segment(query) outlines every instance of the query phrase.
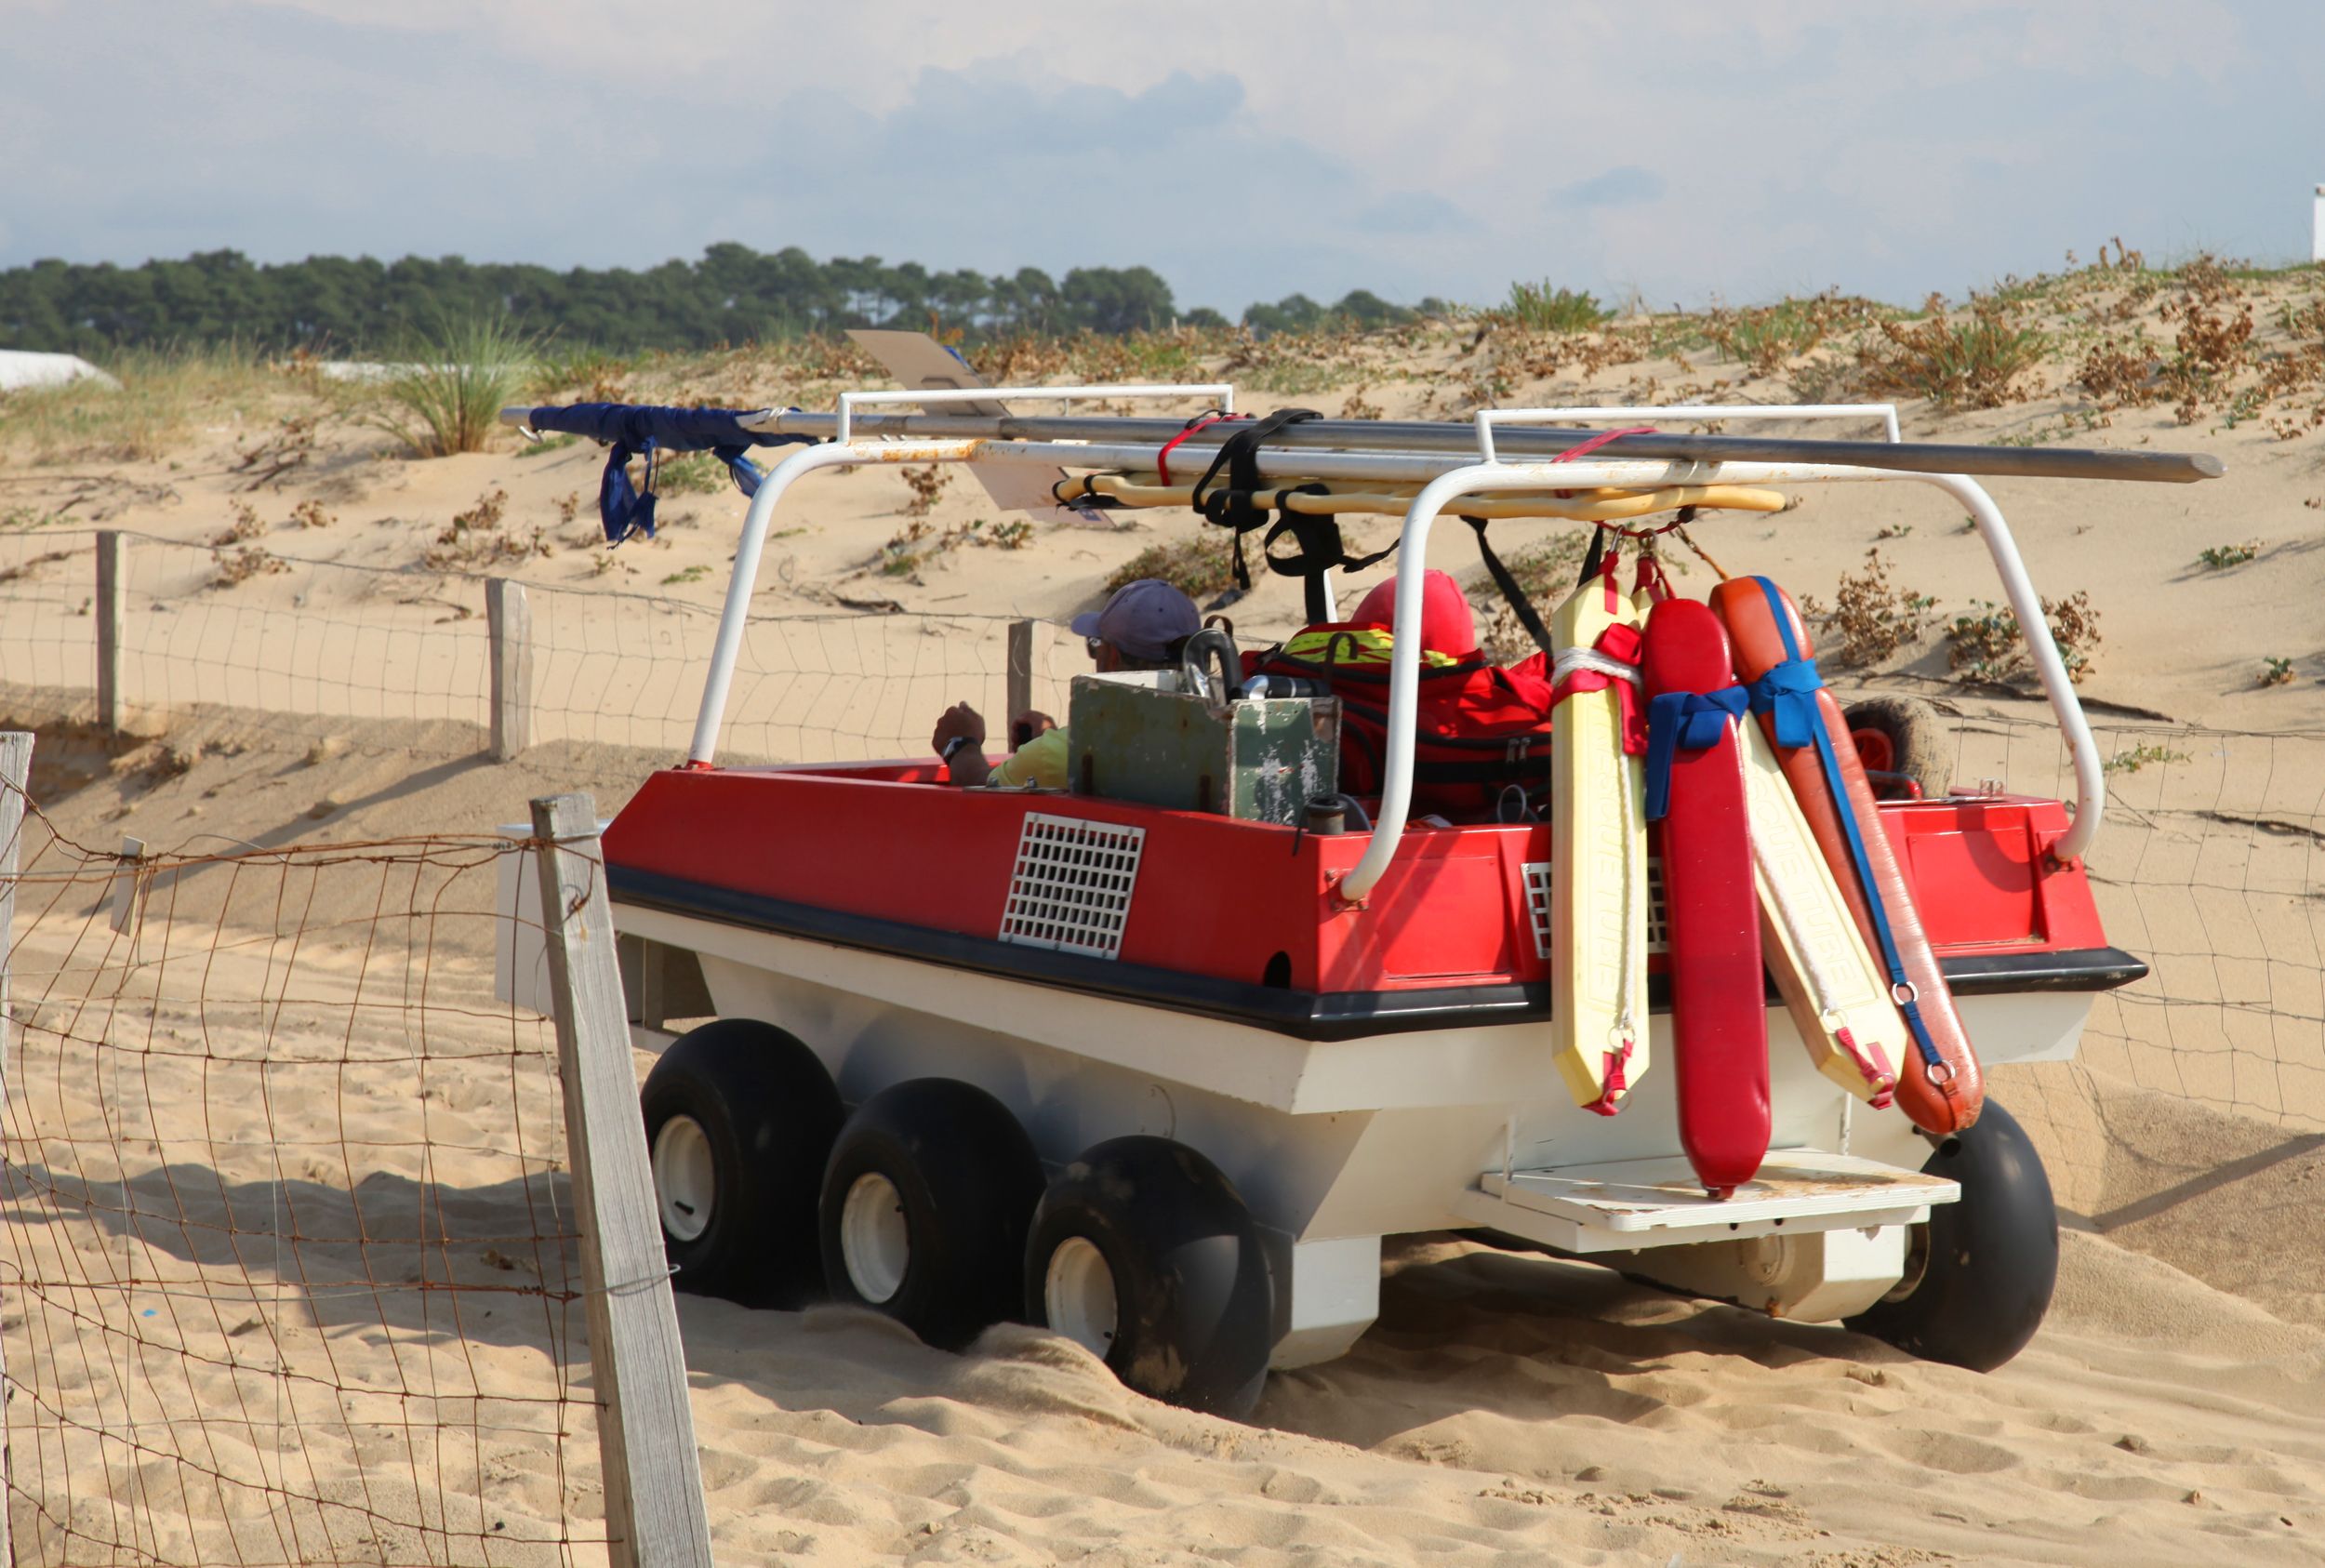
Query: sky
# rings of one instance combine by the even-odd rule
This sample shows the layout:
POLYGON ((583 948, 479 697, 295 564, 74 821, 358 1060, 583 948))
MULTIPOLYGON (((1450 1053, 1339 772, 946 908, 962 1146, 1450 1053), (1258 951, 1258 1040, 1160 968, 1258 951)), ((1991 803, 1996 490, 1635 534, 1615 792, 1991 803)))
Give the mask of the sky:
POLYGON ((1905 302, 2052 268, 2118 235, 2156 261, 2207 249, 2271 262, 2307 259, 2314 188, 2325 179, 2325 0, 1625 0, 1620 4, 1266 0, 1236 6, 1040 0, 793 4, 771 0, 0 0, 0 267, 48 257, 127 263, 225 247, 272 261, 314 254, 440 255, 565 266, 649 265, 721 241, 990 271, 1149 264, 1182 303, 1227 311, 1299 291, 1327 301, 1357 286, 1397 299, 1498 300, 1514 279, 1541 280, 1654 305, 1753 302, 1832 286, 1905 302))

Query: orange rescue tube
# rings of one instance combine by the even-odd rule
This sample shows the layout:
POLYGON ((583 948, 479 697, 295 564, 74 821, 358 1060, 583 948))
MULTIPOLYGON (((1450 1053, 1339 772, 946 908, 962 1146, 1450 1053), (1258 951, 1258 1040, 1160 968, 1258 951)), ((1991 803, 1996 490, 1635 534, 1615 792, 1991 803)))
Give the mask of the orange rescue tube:
POLYGON ((1887 967, 1910 1029, 1895 1101, 1916 1126, 1937 1136, 1960 1132, 1976 1122, 1985 1097, 1982 1073, 1877 807, 1839 704, 1815 673, 1813 640, 1787 595, 1764 578, 1736 578, 1716 586, 1710 599, 1734 647, 1736 673, 1754 692, 1753 709, 1868 946, 1887 967), (1838 797, 1827 772, 1826 749, 1844 787, 1838 797), (1820 749, 1811 724, 1821 725, 1828 747, 1820 749), (1850 827, 1865 859, 1861 877, 1850 827), (1865 896, 1868 880, 1877 898, 1865 896))

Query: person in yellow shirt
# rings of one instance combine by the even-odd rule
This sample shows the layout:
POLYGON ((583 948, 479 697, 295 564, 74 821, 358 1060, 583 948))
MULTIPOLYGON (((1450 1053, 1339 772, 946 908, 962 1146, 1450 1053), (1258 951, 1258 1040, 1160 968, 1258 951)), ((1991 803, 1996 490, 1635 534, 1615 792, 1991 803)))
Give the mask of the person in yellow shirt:
MULTIPOLYGON (((1200 610, 1183 591, 1164 581, 1149 578, 1134 581, 1118 590, 1100 610, 1075 617, 1070 629, 1083 635, 1097 672, 1175 668, 1186 640, 1202 629, 1200 610)), ((1019 715, 1016 722, 1030 726, 1031 737, 996 765, 985 756, 986 721, 964 700, 939 716, 931 744, 948 766, 950 781, 956 785, 1034 786, 1060 791, 1067 787, 1070 747, 1068 731, 1043 713, 1019 715)))

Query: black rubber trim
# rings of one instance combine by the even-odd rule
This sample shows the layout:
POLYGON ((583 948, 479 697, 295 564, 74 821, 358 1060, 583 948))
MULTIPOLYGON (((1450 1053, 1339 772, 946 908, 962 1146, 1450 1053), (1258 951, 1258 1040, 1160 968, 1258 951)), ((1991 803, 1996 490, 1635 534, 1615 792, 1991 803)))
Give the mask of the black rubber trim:
POLYGON ((1950 989, 1959 997, 2038 990, 2097 991, 2117 989, 2146 977, 2149 965, 2120 949, 2106 948, 1950 956, 1940 961, 1950 989))
MULTIPOLYGON (((1550 987, 1546 983, 1499 983, 1387 991, 1304 992, 1006 943, 992 938, 930 929, 878 917, 848 914, 609 863, 608 890, 615 902, 1118 998, 1179 1012, 1219 1017, 1309 1040, 1331 1041, 1398 1032, 1540 1021, 1550 1016, 1550 987)), ((2145 976, 2146 964, 2112 948, 1948 959, 1944 965, 1957 993, 1974 995, 2038 990, 2108 990, 2145 976)), ((1668 1012, 1667 985, 1658 975, 1649 984, 1652 1010, 1668 1012)))

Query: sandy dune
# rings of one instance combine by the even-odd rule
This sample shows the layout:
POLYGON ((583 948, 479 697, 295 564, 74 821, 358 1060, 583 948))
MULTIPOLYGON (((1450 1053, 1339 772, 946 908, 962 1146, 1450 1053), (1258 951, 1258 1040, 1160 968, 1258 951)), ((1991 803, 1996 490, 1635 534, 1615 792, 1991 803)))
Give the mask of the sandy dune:
MULTIPOLYGON (((2041 586, 2090 591, 2106 636, 2087 688, 2120 767, 2094 871, 2111 937, 2157 963, 2157 980, 2100 1005, 2079 1065, 2006 1070, 1996 1085, 2042 1146, 2070 1224, 2059 1302, 2029 1351, 1986 1377, 1914 1362, 1869 1340, 1662 1295, 1598 1269, 1424 1236, 1393 1246, 1381 1322, 1343 1362, 1276 1377, 1249 1426, 1202 1419, 1130 1395, 1074 1347, 1007 1327, 955 1358, 856 1312, 760 1313, 681 1298, 705 1479, 724 1560, 1094 1564, 1714 1563, 2294 1563, 2325 1561, 2325 1037, 2319 1037, 2325 780, 2317 598, 2325 582, 2315 442, 2146 407, 2073 431, 2074 442, 2220 451, 2231 476, 2198 488, 1997 484, 2041 586), (2201 548, 2248 540, 2251 561, 2205 569, 2201 548), (2293 680, 2260 685, 2268 658, 2292 660, 2293 680)), ((551 1286, 572 1269, 546 1212, 565 1212, 538 1034, 492 1021, 481 926, 445 920, 426 1052, 396 1060, 409 1023, 353 1029, 325 1007, 274 1023, 278 1069, 140 1057, 129 1083, 85 1071, 46 1005, 10 1062, 8 1247, 87 1286, 7 1302, 10 1375, 153 1435, 145 1452, 56 1429, 22 1397, 8 1410, 15 1483, 72 1498, 68 1517, 12 1499, 18 1551, 32 1561, 105 1561, 116 1537, 156 1559, 557 1561, 556 1519, 598 1508, 580 1322, 525 1295, 438 1312, 413 1280, 551 1286), (481 1428, 558 1413, 564 1440, 481 1428), (441 1146, 422 1163, 411 1144, 416 1103, 441 1146), (236 1479, 188 1489, 184 1459, 236 1479), (150 1296, 174 1280, 209 1305, 150 1296)), ((127 833, 191 852, 490 829, 541 794, 583 786, 608 810, 682 746, 739 502, 719 492, 671 498, 663 540, 605 557, 586 544, 598 459, 585 447, 408 462, 346 420, 278 487, 244 491, 235 455, 297 405, 290 392, 184 432, 178 470, 14 452, 0 479, 0 721, 44 724, 39 788, 59 831, 101 850, 127 833), (499 489, 512 552, 472 564, 535 585, 542 746, 509 765, 485 759, 478 588, 425 563, 452 517, 499 489), (179 541, 134 545, 132 684, 156 739, 116 745, 60 721, 89 716, 89 522, 179 541), (243 544, 334 565, 216 578, 243 544), (214 549, 240 500, 265 526, 214 549)), ((1070 614, 1137 549, 1194 532, 1183 516, 1043 533, 1021 551, 967 542, 893 576, 869 566, 907 497, 894 473, 817 479, 771 550, 749 682, 739 691, 734 755, 871 754, 917 749, 938 705, 999 705, 1001 616, 1070 614), (944 619, 857 613, 877 598, 944 619)), ((1897 578, 1958 614, 1996 594, 1982 551, 1933 491, 1820 491, 1782 517, 1707 519, 1695 532, 1724 564, 1822 597, 1878 543, 1897 578)), ((1957 684, 1933 631, 1862 681, 1943 697, 1959 716, 1958 774, 2058 792, 2062 761, 2039 704, 1957 684)), ((1514 375, 1502 402, 1793 393, 1785 381, 1690 360, 1514 375)), ((1492 353, 1454 341, 1259 400, 1442 413, 1445 385, 1492 353)), ((313 887, 300 979, 342 1003, 365 970, 352 941, 379 909, 377 879, 336 873, 313 887)), ((253 938, 197 1003, 128 1003, 219 1057, 250 1046, 270 943, 253 938)), ((1909 436, 2057 439, 2078 404, 2065 392, 1976 416, 1906 409, 1909 436)), ((171 888, 171 929, 276 930, 206 872, 171 888)), ((1270 579, 1231 612, 1248 637, 1291 625, 1296 589, 1270 579)), ((758 386, 739 361, 684 392, 808 402, 829 392, 758 386)), ((964 479, 938 496, 931 526, 959 527, 990 511, 964 479)), ((1446 529, 1430 560, 1472 576, 1467 530, 1446 529)))

